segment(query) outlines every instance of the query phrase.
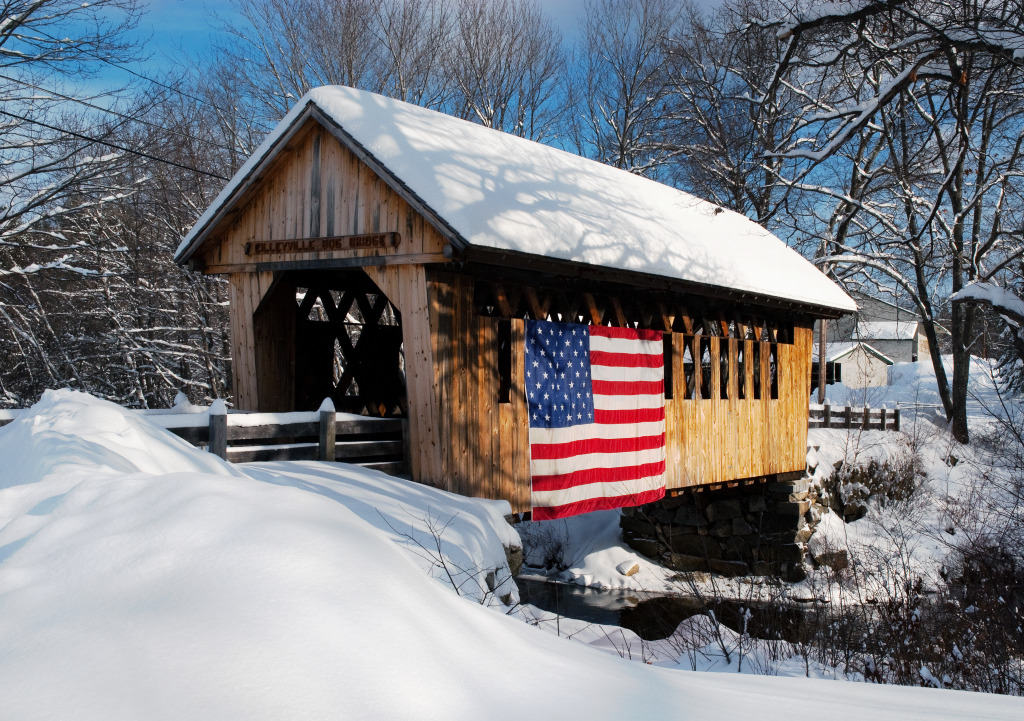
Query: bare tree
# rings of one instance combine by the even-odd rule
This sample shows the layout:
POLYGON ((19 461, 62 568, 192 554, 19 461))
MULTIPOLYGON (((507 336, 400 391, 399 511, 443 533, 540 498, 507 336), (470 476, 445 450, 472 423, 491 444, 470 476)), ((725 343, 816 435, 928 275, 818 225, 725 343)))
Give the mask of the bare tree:
POLYGON ((774 155, 809 162, 795 181, 806 189, 823 189, 814 176, 823 167, 845 161, 849 182, 824 193, 837 200, 830 227, 835 230, 820 260, 824 264, 855 266, 869 282, 883 277, 903 288, 916 303, 924 319, 940 393, 956 439, 968 441, 966 402, 970 356, 975 333, 975 309, 971 303, 954 304, 951 309, 952 383, 948 380, 936 340, 937 306, 971 281, 989 281, 1008 273, 1024 251, 1018 234, 1022 208, 1020 189, 1024 143, 1024 59, 1018 51, 1024 41, 1024 8, 1018 0, 980 0, 959 4, 890 0, 830 5, 794 14, 774 27, 785 42, 769 91, 786 84, 803 84, 807 107, 799 125, 800 134, 774 148, 774 155))
POLYGON ((582 23, 582 56, 577 58, 577 76, 573 83, 574 106, 571 121, 574 142, 578 152, 601 162, 642 175, 656 175, 674 154, 666 127, 667 118, 666 97, 669 90, 665 75, 665 48, 682 34, 682 5, 676 0, 587 0, 582 23))
POLYGON ((443 108, 451 98, 451 90, 444 73, 444 55, 438 50, 447 46, 452 23, 452 10, 449 0, 405 0, 401 2, 386 2, 378 7, 376 21, 377 38, 382 48, 381 81, 380 85, 382 93, 400 100, 431 108, 443 108))
POLYGON ((554 134, 563 108, 557 96, 564 64, 560 33, 545 19, 538 6, 527 0, 463 0, 457 7, 453 23, 453 31, 445 52, 447 74, 456 93, 448 110, 454 115, 514 134, 540 141, 554 134))
POLYGON ((90 106, 102 101, 104 96, 87 97, 76 91, 75 83, 94 74, 97 57, 114 60, 134 58, 135 46, 125 39, 125 33, 136 25, 137 15, 135 0, 103 0, 90 4, 66 0, 15 0, 3 3, 0 20, 0 182, 0 249, 9 249, 47 237, 52 245, 58 220, 117 191, 106 186, 107 179, 120 160, 118 150, 101 142, 117 123, 101 123, 90 106))
POLYGON ((339 84, 376 90, 379 62, 378 45, 372 31, 374 19, 379 10, 380 0, 235 0, 233 4, 237 17, 223 23, 223 28, 229 39, 215 47, 215 69, 246 103, 250 112, 270 127, 283 116, 302 95, 313 87, 328 84, 339 84))
POLYGON ((764 151, 792 141, 797 124, 796 117, 804 103, 800 88, 791 83, 771 88, 773 66, 781 45, 773 30, 763 27, 763 21, 780 11, 780 4, 774 0, 729 0, 709 15, 693 4, 686 7, 684 32, 678 34, 669 47, 666 80, 672 90, 668 100, 674 122, 672 139, 678 160, 674 174, 676 182, 703 197, 750 217, 766 226, 779 225, 778 213, 799 200, 792 195, 787 179, 798 173, 802 161, 767 155, 764 151))
MULTIPOLYGON (((221 280, 192 275, 173 265, 173 249, 220 187, 215 178, 190 168, 218 168, 234 149, 218 137, 218 128, 210 123, 208 108, 194 102, 195 96, 167 91, 157 96, 139 96, 109 138, 125 151, 122 163, 107 181, 132 190, 107 197, 100 203, 76 203, 76 212, 65 214, 43 226, 50 234, 35 243, 5 250, 19 270, 0 278, 0 354, 12 362, 0 365, 0 403, 20 405, 33 401, 47 387, 71 386, 132 406, 167 406, 181 389, 197 399, 225 396, 228 389, 225 294, 221 280)), ((86 184, 78 189, 83 198, 92 192, 86 184)))

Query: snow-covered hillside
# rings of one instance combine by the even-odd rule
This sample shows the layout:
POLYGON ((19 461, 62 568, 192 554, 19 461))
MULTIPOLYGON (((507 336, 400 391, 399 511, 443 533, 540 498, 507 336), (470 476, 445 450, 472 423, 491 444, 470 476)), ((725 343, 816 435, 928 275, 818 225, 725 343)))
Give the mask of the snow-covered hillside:
POLYGON ((1 719, 135 720, 361 718, 373 719, 634 718, 727 718, 790 719, 802 710, 830 719, 1020 719, 1024 713, 1024 700, 996 696, 784 678, 705 674, 649 666, 554 636, 509 615, 499 599, 511 586, 488 588, 487 571, 507 572, 502 547, 518 540, 502 518, 503 505, 466 499, 354 467, 313 463, 230 466, 185 444, 138 415, 75 392, 48 392, 31 413, 0 429, 0 674, 1 719))

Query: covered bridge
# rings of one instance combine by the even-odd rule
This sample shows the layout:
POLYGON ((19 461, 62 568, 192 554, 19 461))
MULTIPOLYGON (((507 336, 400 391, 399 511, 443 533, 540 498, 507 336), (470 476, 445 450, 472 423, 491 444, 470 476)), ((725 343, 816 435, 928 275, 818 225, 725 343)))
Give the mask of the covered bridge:
POLYGON ((376 416, 407 416, 410 472, 414 479, 463 494, 508 499, 517 512, 530 509, 530 452, 524 380, 524 319, 652 329, 663 334, 667 487, 673 489, 779 476, 804 470, 813 322, 857 308, 842 290, 779 239, 746 218, 661 184, 553 148, 408 104, 349 88, 324 86, 304 96, 224 189, 179 246, 176 261, 229 279, 235 402, 239 408, 262 411, 311 410, 331 395, 338 409, 376 416))

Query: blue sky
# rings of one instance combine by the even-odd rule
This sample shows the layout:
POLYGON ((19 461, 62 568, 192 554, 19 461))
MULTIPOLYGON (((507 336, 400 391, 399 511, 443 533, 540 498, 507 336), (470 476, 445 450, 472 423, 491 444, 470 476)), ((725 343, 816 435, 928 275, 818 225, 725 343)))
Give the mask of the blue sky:
MULTIPOLYGON (((153 39, 149 51, 172 57, 182 49, 189 52, 202 51, 216 37, 218 24, 213 15, 231 16, 231 3, 221 0, 149 0, 147 13, 140 24, 140 33, 153 39)), ((547 15, 557 22, 566 36, 573 34, 585 0, 541 0, 540 4, 547 15)))
MULTIPOLYGON (((138 34, 144 43, 143 53, 149 57, 148 61, 131 69, 152 76, 158 76, 170 65, 192 56, 203 54, 221 34, 218 17, 229 19, 233 13, 231 2, 225 0, 142 0, 145 13, 140 20, 138 34)), ((567 42, 571 42, 577 32, 579 19, 584 10, 585 0, 537 0, 545 13, 558 24, 567 42)), ((115 86, 131 79, 124 73, 111 69, 101 72, 98 84, 115 86)), ((701 5, 718 6, 722 0, 697 0, 701 5)))
MULTIPOLYGON (((187 52, 203 51, 217 35, 217 23, 213 15, 231 16, 231 4, 225 0, 149 0, 147 13, 140 24, 140 32, 151 39, 148 51, 161 58, 173 58, 183 50, 187 52)), ((538 0, 544 12, 559 25, 565 37, 569 38, 575 34, 579 18, 583 11, 585 0, 538 0)), ((702 5, 717 5, 721 0, 699 0, 702 5)))

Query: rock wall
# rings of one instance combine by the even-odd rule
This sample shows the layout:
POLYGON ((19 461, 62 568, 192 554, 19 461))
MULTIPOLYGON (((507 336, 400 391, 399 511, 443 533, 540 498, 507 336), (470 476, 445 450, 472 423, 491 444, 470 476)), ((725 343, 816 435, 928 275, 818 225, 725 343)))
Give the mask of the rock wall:
POLYGON ((806 574, 804 562, 808 542, 821 515, 816 493, 812 493, 812 475, 789 482, 761 482, 750 485, 713 490, 689 490, 654 503, 622 510, 621 524, 626 542, 637 551, 658 560, 665 566, 681 571, 708 571, 728 576, 753 575, 776 575, 791 581, 802 580, 806 574))

